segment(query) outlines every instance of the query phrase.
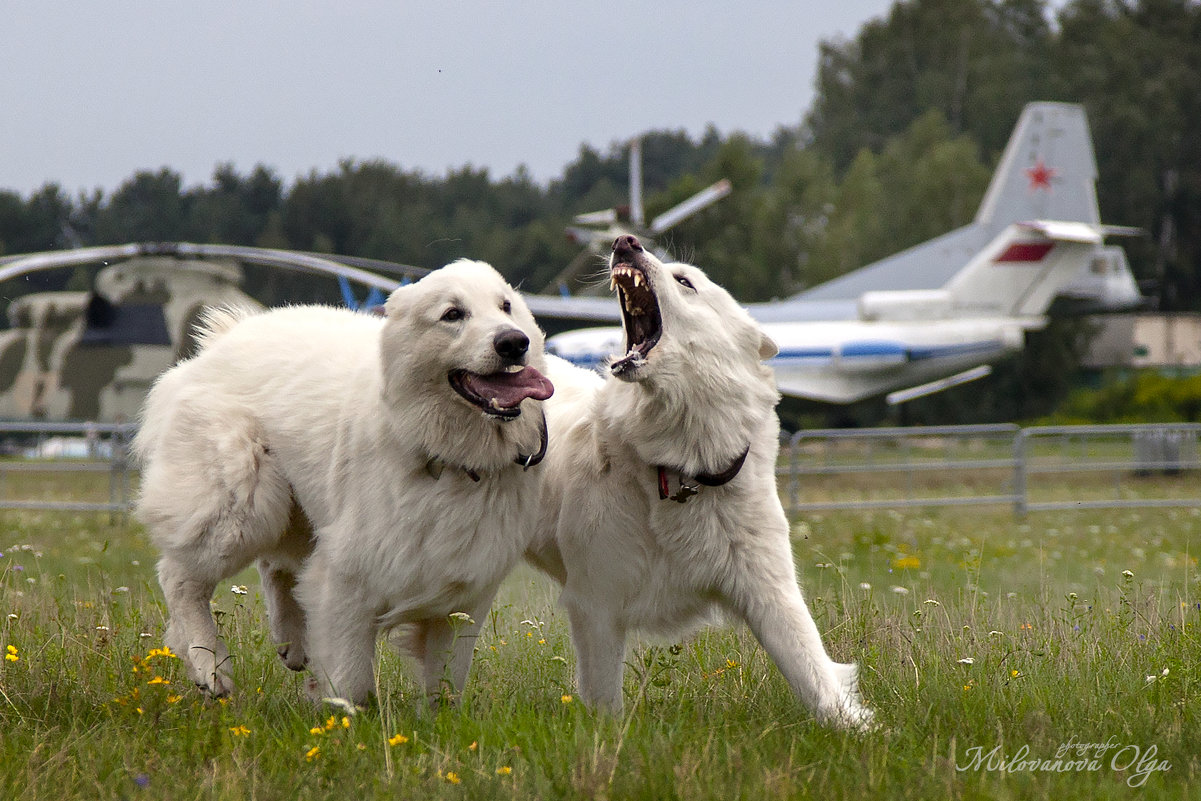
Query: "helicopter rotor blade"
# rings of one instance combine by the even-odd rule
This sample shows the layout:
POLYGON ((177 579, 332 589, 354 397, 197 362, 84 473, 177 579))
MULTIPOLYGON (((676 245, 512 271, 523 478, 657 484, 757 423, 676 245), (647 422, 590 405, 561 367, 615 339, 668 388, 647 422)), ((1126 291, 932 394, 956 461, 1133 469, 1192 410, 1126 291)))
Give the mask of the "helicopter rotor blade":
POLYGON ((732 190, 732 186, 727 179, 722 179, 654 218, 650 225, 650 231, 657 235, 685 219, 728 195, 732 190))

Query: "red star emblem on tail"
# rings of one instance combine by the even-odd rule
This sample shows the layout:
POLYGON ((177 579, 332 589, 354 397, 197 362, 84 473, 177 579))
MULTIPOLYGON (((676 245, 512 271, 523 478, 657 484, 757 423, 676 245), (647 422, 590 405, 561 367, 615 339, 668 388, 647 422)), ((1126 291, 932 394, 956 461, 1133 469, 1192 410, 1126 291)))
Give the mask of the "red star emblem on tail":
POLYGON ((1039 159, 1034 166, 1025 170, 1026 173, 1030 180, 1030 190, 1042 189, 1051 190, 1051 180, 1057 175, 1057 170, 1047 167, 1043 161, 1039 159))

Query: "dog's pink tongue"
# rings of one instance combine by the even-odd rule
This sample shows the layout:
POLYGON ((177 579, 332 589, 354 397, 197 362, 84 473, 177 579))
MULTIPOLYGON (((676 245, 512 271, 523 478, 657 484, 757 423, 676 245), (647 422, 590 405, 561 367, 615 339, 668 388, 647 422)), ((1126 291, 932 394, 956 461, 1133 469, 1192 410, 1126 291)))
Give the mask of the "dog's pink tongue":
POLYGON ((481 397, 495 400, 496 404, 504 408, 513 408, 527 398, 546 400, 553 394, 554 388, 551 382, 535 368, 527 366, 518 372, 510 373, 501 372, 489 375, 472 375, 468 382, 472 391, 481 397))

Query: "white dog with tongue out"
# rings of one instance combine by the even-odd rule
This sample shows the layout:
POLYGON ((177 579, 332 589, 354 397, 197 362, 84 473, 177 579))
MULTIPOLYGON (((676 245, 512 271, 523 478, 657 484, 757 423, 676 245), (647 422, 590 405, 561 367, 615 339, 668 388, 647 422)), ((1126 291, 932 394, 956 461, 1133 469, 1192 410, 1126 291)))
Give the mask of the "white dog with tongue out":
POLYGON ((776 346, 726 292, 692 265, 660 263, 630 235, 616 240, 609 266, 622 308, 626 352, 611 363, 607 380, 550 356, 547 370, 557 390, 547 409, 553 447, 547 461, 540 537, 527 556, 561 583, 578 660, 579 693, 584 701, 618 711, 622 704, 622 673, 627 635, 638 630, 668 636, 709 619, 716 610, 744 619, 798 696, 824 724, 868 729, 874 716, 861 702, 854 665, 831 660, 798 588, 788 525, 777 492, 775 476, 779 429, 775 408, 778 398, 773 373, 762 361, 776 354, 776 346))
POLYGON ((208 605, 216 584, 255 560, 262 579, 271 632, 281 657, 290 668, 310 667, 313 693, 361 702, 373 691, 374 644, 379 629, 407 623, 430 693, 461 690, 467 675, 475 636, 500 582, 528 545, 534 528, 548 435, 541 404, 554 390, 544 375, 543 336, 519 295, 489 265, 461 260, 393 292, 381 317, 322 307, 291 307, 254 315, 221 309, 207 315, 199 354, 161 375, 148 397, 134 448, 145 466, 137 511, 162 554, 158 569, 170 616, 167 643, 187 665, 192 680, 216 696, 232 690, 231 665, 208 605))

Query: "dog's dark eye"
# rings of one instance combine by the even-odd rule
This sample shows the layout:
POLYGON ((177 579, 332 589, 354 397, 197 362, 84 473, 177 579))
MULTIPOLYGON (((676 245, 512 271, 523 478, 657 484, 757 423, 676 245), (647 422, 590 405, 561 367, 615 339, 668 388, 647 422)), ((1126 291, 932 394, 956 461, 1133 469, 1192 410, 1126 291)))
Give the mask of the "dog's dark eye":
POLYGON ((674 277, 677 282, 683 286, 687 288, 695 290, 695 288, 691 282, 683 275, 676 275, 674 277))
POLYGON ((448 322, 453 322, 461 320, 465 315, 463 311, 457 307, 451 307, 444 312, 440 319, 441 321, 448 322))
POLYGON ((507 314, 511 313, 511 302, 507 299, 502 302, 501 307, 502 312, 507 314))

